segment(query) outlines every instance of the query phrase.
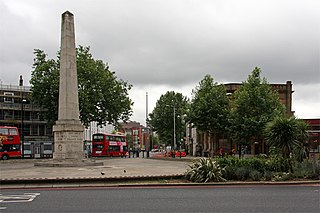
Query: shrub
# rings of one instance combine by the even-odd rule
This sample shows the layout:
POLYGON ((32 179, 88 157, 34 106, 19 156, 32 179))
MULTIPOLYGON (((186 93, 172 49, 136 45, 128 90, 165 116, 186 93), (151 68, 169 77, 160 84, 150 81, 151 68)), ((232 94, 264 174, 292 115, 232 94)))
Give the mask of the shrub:
MULTIPOLYGON (((241 158, 241 159, 233 157, 229 157, 225 158, 218 158, 216 159, 220 166, 224 168, 223 175, 224 178, 228 180, 245 180, 249 178, 249 175, 251 171, 257 171, 259 172, 261 177, 265 170, 265 165, 266 159, 260 158, 241 158)), ((256 179, 259 177, 253 177, 256 179)))
POLYGON ((314 168, 311 160, 305 160, 301 163, 297 162, 292 159, 286 159, 280 156, 274 156, 268 159, 260 158, 241 158, 241 159, 233 157, 219 158, 215 159, 221 168, 223 168, 222 173, 222 177, 227 180, 245 180, 249 179, 254 180, 259 180, 263 179, 267 181, 274 180, 283 180, 295 178, 310 178, 319 179, 320 171, 320 167, 318 162, 314 168), (289 173, 291 175, 283 175, 289 173))
POLYGON ((262 174, 262 173, 256 170, 251 170, 253 171, 250 171, 249 175, 250 179, 254 180, 252 181, 257 181, 261 180, 263 175, 262 174))
POLYGON ((227 180, 235 180, 236 178, 235 172, 237 168, 238 167, 232 166, 226 166, 222 172, 223 176, 223 178, 225 178, 227 180))
POLYGON ((248 179, 250 171, 250 168, 246 167, 238 167, 235 171, 235 175, 237 180, 239 180, 243 181, 248 179))
POLYGON ((252 168, 251 169, 259 171, 261 173, 263 173, 265 170, 265 161, 267 161, 263 158, 248 158, 243 161, 247 161, 246 163, 248 167, 252 168))
POLYGON ((215 182, 221 181, 225 181, 225 180, 222 176, 222 172, 223 170, 216 161, 211 158, 201 158, 199 159, 194 161, 189 167, 185 175, 187 179, 193 182, 197 182, 199 183, 204 182, 217 181, 215 182))
POLYGON ((273 172, 269 171, 265 171, 264 174, 264 179, 267 181, 271 181, 273 176, 273 172))
POLYGON ((320 168, 319 164, 317 164, 313 165, 312 161, 308 160, 304 160, 303 162, 299 163, 300 162, 295 162, 293 168, 293 176, 296 178, 312 178, 319 179, 320 172, 320 168))
POLYGON ((291 180, 293 179, 293 175, 291 173, 281 172, 276 172, 278 173, 274 173, 272 180, 275 181, 284 181, 291 180))
POLYGON ((288 172, 290 171, 291 163, 291 159, 286 159, 282 157, 273 157, 269 159, 266 162, 265 166, 265 170, 271 171, 274 172, 288 172))
POLYGON ((219 165, 223 168, 229 166, 236 166, 236 167, 238 166, 241 159, 234 157, 225 157, 223 158, 215 158, 215 159, 219 165))

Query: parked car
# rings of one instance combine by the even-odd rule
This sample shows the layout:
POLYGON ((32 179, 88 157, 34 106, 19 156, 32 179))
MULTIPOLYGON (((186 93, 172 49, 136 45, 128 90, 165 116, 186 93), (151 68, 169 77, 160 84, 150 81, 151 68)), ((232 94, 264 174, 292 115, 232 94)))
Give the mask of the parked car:
POLYGON ((152 149, 150 152, 150 157, 155 156, 164 156, 165 154, 163 150, 159 149, 152 149))

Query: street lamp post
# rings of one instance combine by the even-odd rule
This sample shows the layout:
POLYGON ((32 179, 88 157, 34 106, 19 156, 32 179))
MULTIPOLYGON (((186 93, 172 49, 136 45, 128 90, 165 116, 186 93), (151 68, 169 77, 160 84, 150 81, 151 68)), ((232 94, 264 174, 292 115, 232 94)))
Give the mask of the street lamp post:
POLYGON ((168 107, 173 107, 173 150, 177 149, 176 148, 176 124, 175 126, 176 121, 175 116, 176 118, 175 113, 175 105, 165 105, 168 107))
POLYGON ((26 100, 22 98, 21 103, 21 145, 22 143, 21 147, 22 155, 21 155, 23 159, 24 157, 24 104, 26 101, 26 100))
POLYGON ((174 128, 173 132, 174 130, 173 134, 174 146, 174 150, 176 150, 176 128, 175 121, 176 123, 175 116, 175 105, 173 105, 173 116, 174 126, 173 130, 174 128))

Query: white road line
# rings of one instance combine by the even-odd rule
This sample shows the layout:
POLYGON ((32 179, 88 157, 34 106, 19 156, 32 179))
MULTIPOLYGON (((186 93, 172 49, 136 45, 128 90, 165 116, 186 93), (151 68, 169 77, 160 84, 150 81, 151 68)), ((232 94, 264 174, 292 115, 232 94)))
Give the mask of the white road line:
POLYGON ((40 195, 40 193, 25 193, 22 195, 4 195, 0 194, 0 203, 5 203, 22 202, 29 202, 33 201, 36 197, 40 195))

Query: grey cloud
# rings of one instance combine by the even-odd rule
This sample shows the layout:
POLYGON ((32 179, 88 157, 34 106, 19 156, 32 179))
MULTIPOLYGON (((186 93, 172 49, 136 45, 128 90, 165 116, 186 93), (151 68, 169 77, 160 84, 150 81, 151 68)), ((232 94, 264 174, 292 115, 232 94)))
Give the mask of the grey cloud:
MULTIPOLYGON (((26 79, 30 78, 33 60, 33 48, 43 49, 51 58, 55 58, 60 44, 60 30, 61 14, 67 10, 75 14, 76 40, 77 45, 90 46, 94 57, 109 63, 111 69, 116 72, 117 76, 140 88, 148 86, 159 87, 163 85, 178 88, 187 85, 196 85, 206 74, 210 74, 219 82, 241 82, 245 80, 255 66, 262 67, 262 75, 271 83, 283 83, 290 79, 294 85, 314 85, 315 91, 319 91, 320 67, 320 44, 319 40, 320 34, 319 22, 320 18, 320 2, 316 0, 304 1, 262 1, 248 0, 240 1, 180 0, 165 1, 161 0, 117 0, 99 1, 71 0, 41 1, 31 0, 27 2, 20 0, 4 0, 0 2, 1 45, 0 62, 0 78, 3 83, 16 84, 20 74, 26 79)), ((304 96, 297 94, 297 99, 304 96)))

